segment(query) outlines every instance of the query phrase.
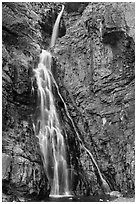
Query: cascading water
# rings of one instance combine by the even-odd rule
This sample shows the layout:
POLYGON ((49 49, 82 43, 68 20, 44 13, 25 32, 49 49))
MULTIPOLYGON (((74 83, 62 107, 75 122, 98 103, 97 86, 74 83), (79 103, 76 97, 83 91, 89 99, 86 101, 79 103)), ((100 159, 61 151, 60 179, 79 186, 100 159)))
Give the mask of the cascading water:
MULTIPOLYGON (((57 114, 53 96, 50 76, 52 56, 48 51, 42 49, 42 53, 40 55, 40 61, 38 65, 38 68, 34 70, 38 88, 38 98, 40 106, 40 109, 37 115, 37 120, 36 124, 33 124, 34 126, 35 133, 39 140, 40 147, 43 154, 44 160, 43 161, 47 176, 49 180, 51 187, 51 195, 57 196, 58 195, 69 195, 68 176, 66 157, 65 145, 64 138, 62 134, 57 114)), ((63 12, 64 6, 62 6, 62 9, 58 16, 55 24, 53 30, 51 41, 51 47, 53 47, 55 43, 57 35, 60 19, 63 12)))
POLYGON ((42 50, 42 52, 40 56, 40 61, 36 70, 35 68, 35 75, 38 87, 38 92, 40 103, 40 111, 38 116, 37 117, 37 124, 33 126, 35 126, 35 131, 36 135, 39 139, 39 143, 44 157, 44 166, 46 170, 46 173, 51 184, 51 194, 54 195, 65 195, 69 194, 68 181, 68 177, 65 146, 63 135, 62 135, 60 126, 56 110, 53 97, 52 90, 50 75, 51 65, 51 59, 52 57, 50 53, 44 50, 42 50))

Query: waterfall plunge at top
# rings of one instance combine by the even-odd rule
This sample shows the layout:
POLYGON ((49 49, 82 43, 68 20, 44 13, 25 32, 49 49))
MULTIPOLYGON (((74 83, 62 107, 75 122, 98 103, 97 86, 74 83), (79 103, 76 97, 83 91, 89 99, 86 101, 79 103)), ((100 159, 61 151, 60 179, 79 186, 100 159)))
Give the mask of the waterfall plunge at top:
POLYGON ((64 9, 64 5, 62 5, 62 9, 57 18, 54 26, 52 34, 50 47, 53 47, 55 44, 58 32, 59 25, 62 14, 64 9))
MULTIPOLYGON (((36 117, 36 122, 34 126, 35 133, 39 140, 40 147, 44 157, 43 161, 47 176, 49 180, 51 187, 51 195, 69 195, 68 178, 68 174, 66 158, 66 154, 65 147, 64 138, 62 134, 54 102, 54 98, 52 93, 51 78, 50 79, 51 71, 51 66, 52 56, 48 51, 42 50, 42 52, 40 55, 40 61, 38 65, 38 68, 34 70, 38 88, 39 110, 36 117)), ((54 26, 51 41, 51 47, 53 47, 55 43, 58 31, 59 23, 63 12, 64 6, 62 6, 62 9, 58 16, 54 26)))

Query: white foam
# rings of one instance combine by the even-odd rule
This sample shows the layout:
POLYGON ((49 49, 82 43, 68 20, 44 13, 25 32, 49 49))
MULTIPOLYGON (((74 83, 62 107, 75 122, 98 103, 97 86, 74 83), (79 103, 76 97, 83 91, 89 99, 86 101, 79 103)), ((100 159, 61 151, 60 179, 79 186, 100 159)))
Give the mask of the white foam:
POLYGON ((52 194, 48 196, 51 198, 65 198, 66 196, 66 198, 70 197, 71 198, 75 196, 69 194, 57 195, 52 195, 52 194))

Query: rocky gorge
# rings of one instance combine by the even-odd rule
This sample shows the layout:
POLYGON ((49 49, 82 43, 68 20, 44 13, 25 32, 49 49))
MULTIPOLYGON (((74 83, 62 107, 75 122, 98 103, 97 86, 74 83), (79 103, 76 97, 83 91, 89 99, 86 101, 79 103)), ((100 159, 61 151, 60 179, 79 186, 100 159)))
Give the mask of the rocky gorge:
POLYGON ((135 4, 131 3, 71 2, 54 3, 50 2, 29 2, 23 3, 3 2, 2 7, 2 60, 3 73, 2 77, 3 81, 2 86, 3 95, 2 106, 2 129, 3 133, 2 140, 2 177, 3 201, 26 201, 32 198, 37 201, 48 198, 50 193, 50 186, 44 168, 42 160, 43 155, 40 150, 38 138, 34 135, 33 123, 38 112, 37 86, 33 70, 38 66, 40 53, 42 49, 49 50, 52 54, 52 72, 60 93, 67 107, 69 113, 74 123, 74 126, 67 114, 63 103, 58 93, 57 87, 54 82, 52 86, 55 99, 55 103, 66 145, 68 169, 71 172, 70 187, 72 194, 86 196, 98 196, 106 193, 98 174, 97 170, 86 151, 82 147, 78 135, 87 149, 92 153, 104 178, 108 184, 111 192, 119 192, 119 196, 130 197, 134 197, 135 189, 135 146, 134 142, 135 120, 135 98, 134 94, 135 82, 135 27, 134 23, 135 11, 135 4), (63 3, 65 7, 64 12, 60 22, 58 37, 53 48, 49 48, 53 27, 56 19, 63 3))

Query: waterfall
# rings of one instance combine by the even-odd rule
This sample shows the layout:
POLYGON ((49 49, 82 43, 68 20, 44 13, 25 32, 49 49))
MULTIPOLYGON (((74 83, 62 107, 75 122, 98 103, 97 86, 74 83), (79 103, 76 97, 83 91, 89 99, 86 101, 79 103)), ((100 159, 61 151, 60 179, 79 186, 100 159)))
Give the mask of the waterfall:
POLYGON ((51 66, 51 61, 52 57, 50 53, 48 51, 42 50, 42 52, 40 55, 40 61, 37 68, 34 70, 38 88, 39 112, 38 110, 37 116, 37 120, 36 124, 34 124, 35 133, 39 140, 40 147, 43 154, 44 160, 44 165, 48 179, 49 179, 51 186, 51 194, 54 195, 68 195, 69 193, 68 180, 68 172, 67 168, 66 155, 64 138, 62 134, 55 105, 53 96, 50 76, 51 66))
MULTIPOLYGON (((56 109, 52 92, 52 87, 51 82, 53 81, 57 89, 58 94, 64 105, 67 116, 71 122, 73 128, 83 148, 91 158, 92 162, 97 170, 99 176, 101 181, 104 188, 109 189, 109 187, 105 180, 104 180, 96 162, 93 156, 89 150, 85 146, 79 135, 72 119, 68 111, 66 104, 61 95, 57 84, 52 74, 51 69, 52 57, 51 53, 43 49, 40 55, 40 60, 38 66, 34 71, 38 89, 38 108, 35 115, 35 121, 33 125, 36 137, 39 139, 40 148, 43 155, 43 162, 46 173, 51 186, 51 195, 57 196, 62 195, 69 196, 68 174, 65 145, 64 137, 63 137, 56 109)), ((55 44, 57 36, 59 24, 64 8, 62 5, 62 9, 58 16, 54 26, 52 35, 51 39, 51 43, 50 47, 52 48, 55 44)))
POLYGON ((64 5, 62 5, 62 7, 61 11, 58 16, 55 23, 52 34, 50 47, 52 48, 55 44, 58 32, 59 24, 64 8, 64 5))
MULTIPOLYGON (((33 125, 35 133, 39 140, 40 147, 43 154, 43 161, 46 173, 51 186, 51 195, 57 196, 60 195, 69 195, 68 176, 67 164, 66 159, 66 154, 64 138, 62 134, 57 113, 52 92, 51 80, 50 76, 51 70, 51 64, 52 58, 51 53, 43 49, 40 55, 40 61, 37 68, 34 71, 38 89, 39 110, 37 112, 36 117, 36 121, 33 125)), ((52 35, 51 39, 51 43, 50 47, 54 47, 57 36, 60 19, 64 10, 64 6, 62 6, 62 9, 57 18, 54 26, 52 35)))

